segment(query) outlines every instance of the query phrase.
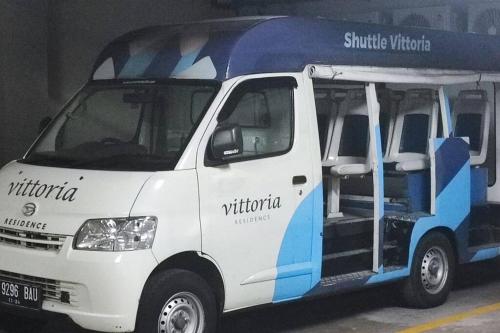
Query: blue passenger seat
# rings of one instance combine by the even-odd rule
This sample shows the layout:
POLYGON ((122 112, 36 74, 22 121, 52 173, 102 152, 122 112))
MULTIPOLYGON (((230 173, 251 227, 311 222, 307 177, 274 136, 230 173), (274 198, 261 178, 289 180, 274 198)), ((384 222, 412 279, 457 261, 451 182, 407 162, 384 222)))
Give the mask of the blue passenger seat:
MULTIPOLYGON (((385 210, 390 211, 413 212, 430 210, 430 160, 428 152, 428 143, 430 138, 435 138, 437 134, 439 107, 435 91, 428 89, 415 89, 407 91, 403 99, 401 92, 397 96, 392 93, 391 104, 396 110, 394 122, 384 125, 384 120, 381 116, 381 132, 384 132, 383 126, 393 127, 393 132, 390 138, 390 144, 384 159, 384 192, 385 210)), ((342 203, 348 205, 363 205, 368 207, 373 205, 373 194, 372 187, 373 179, 371 175, 360 179, 352 179, 342 182, 342 203)))
POLYGON ((326 172, 327 184, 327 216, 331 218, 341 216, 340 207, 340 183, 342 179, 349 178, 362 177, 371 172, 371 168, 369 154, 369 120, 365 89, 349 89, 345 97, 340 105, 338 114, 330 138, 330 143, 326 148, 326 152, 322 162, 323 167, 326 172))

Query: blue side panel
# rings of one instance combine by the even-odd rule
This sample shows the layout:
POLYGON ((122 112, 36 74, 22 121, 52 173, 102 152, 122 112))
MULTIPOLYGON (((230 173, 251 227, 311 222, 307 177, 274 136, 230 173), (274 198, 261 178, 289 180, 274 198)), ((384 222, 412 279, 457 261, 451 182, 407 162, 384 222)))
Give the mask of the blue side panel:
POLYGON ((290 18, 268 20, 256 26, 243 36, 231 55, 232 59, 228 77, 232 77, 249 73, 262 72, 301 71, 306 64, 320 64, 366 66, 456 69, 495 70, 500 60, 500 45, 493 39, 482 35, 444 32, 431 30, 335 21, 326 19, 290 18), (411 50, 400 43, 401 39, 411 43, 423 41, 430 47, 426 50, 411 50), (388 41, 385 48, 371 44, 367 41, 369 37, 388 41), (492 59, 484 59, 477 52, 486 54, 492 59), (495 42, 495 46, 487 44, 495 42), (455 52, 458 48, 463 52, 455 52), (476 60, 480 57, 481 61, 476 60))
POLYGON ((199 49, 195 51, 190 53, 183 56, 182 57, 177 64, 172 73, 173 76, 178 75, 184 71, 188 69, 195 64, 197 58, 201 51, 201 49, 199 49))
POLYGON ((469 146, 462 138, 453 138, 443 139, 439 138, 434 141, 436 164, 435 177, 437 187, 436 204, 436 214, 432 216, 425 216, 417 217, 412 232, 410 243, 408 266, 394 270, 386 270, 378 274, 371 274, 367 277, 357 278, 353 276, 352 280, 342 280, 337 285, 324 287, 319 283, 307 295, 319 295, 325 293, 337 292, 343 290, 360 288, 364 286, 402 279, 409 276, 415 250, 419 242, 426 233, 435 228, 445 228, 455 232, 462 262, 469 261, 477 261, 495 257, 500 254, 500 248, 486 249, 471 254, 467 252, 467 248, 462 249, 468 245, 467 232, 461 232, 467 230, 470 211, 471 171, 469 158, 469 146))
POLYGON ((475 253, 471 259, 470 258, 469 262, 476 262, 491 259, 496 257, 500 255, 500 248, 491 248, 487 249, 484 249, 479 251, 475 253))
POLYGON ((408 184, 408 198, 409 206, 408 212, 429 211, 430 207, 430 179, 428 171, 420 171, 418 172, 412 172, 406 176, 408 184))
MULTIPOLYGON (((467 155, 464 157, 464 150, 468 145, 460 138, 446 139, 435 151, 436 159, 436 195, 438 199, 441 192, 447 188, 449 184, 453 181, 458 172, 469 159, 469 153, 467 148, 467 155), (462 151, 461 151, 457 148, 462 148, 462 151), (459 142, 463 142, 463 144, 459 144, 459 142)), ((442 140, 441 138, 436 140, 442 140)))
POLYGON ((488 168, 471 168, 471 205, 474 206, 485 205, 487 202, 488 175, 488 168))
MULTIPOLYGON (((464 221, 468 221, 470 210, 470 170, 468 143, 459 138, 451 138, 447 139, 435 139, 436 173, 435 175, 437 188, 436 207, 436 214, 433 216, 427 216, 419 218, 413 229, 410 244, 408 266, 401 270, 373 276, 365 283, 370 284, 388 281, 408 276, 410 271, 415 250, 419 242, 426 233, 430 230, 439 227, 444 227, 455 232, 463 225, 464 221)), ((459 243, 467 243, 467 239, 460 239, 459 243)))
POLYGON ((136 55, 130 57, 130 58, 125 64, 121 71, 118 74, 118 78, 127 77, 136 77, 141 75, 146 70, 153 60, 155 58, 156 54, 152 52, 148 52, 148 50, 144 50, 144 51, 136 55))
POLYGON ((434 150, 437 151, 439 150, 441 146, 445 141, 446 140, 441 139, 437 139, 435 140, 434 141, 434 150))
MULTIPOLYGON (((409 267, 411 267, 411 262, 415 250, 420 240, 428 231, 437 227, 444 227, 457 233, 458 229, 467 221, 470 213, 470 166, 468 144, 460 138, 450 138, 448 139, 436 139, 436 150, 435 154, 436 158, 436 215, 422 218, 418 220, 413 230, 411 239, 409 267)), ((468 239, 458 239, 458 244, 467 244, 468 239)))
POLYGON ((500 61, 500 44, 498 38, 475 34, 454 33, 431 30, 336 21, 325 19, 315 19, 291 17, 269 20, 255 26, 243 36, 231 55, 231 66, 228 72, 228 77, 257 72, 302 71, 306 64, 320 64, 366 66, 428 68, 471 70, 498 70, 500 61), (404 43, 417 43, 422 40, 429 48, 410 49, 404 43), (379 40, 384 40, 388 43, 385 48, 380 45, 371 44, 366 40, 370 37, 379 40))
MULTIPOLYGON (((209 79, 223 80, 254 73, 299 72, 308 64, 425 68, 483 71, 500 71, 500 46, 499 37, 475 34, 456 33, 433 30, 336 21, 332 20, 295 17, 279 17, 202 22, 180 25, 147 28, 129 33, 111 43, 100 55, 94 67, 94 74, 109 59, 113 59, 114 78, 131 79, 167 79, 180 72, 176 68, 182 56, 181 47, 188 53, 198 45, 202 48, 196 58, 182 63, 182 69, 187 64, 195 64, 199 59, 207 58, 217 74, 209 79)), ((200 69, 199 78, 195 72, 192 78, 207 79, 203 74, 208 72, 200 69)), ((92 75, 93 79, 112 79, 109 77, 101 77, 92 75)))
POLYGON ((273 302, 278 302, 301 297, 315 285, 319 282, 321 274, 321 256, 322 252, 321 248, 322 216, 322 185, 319 185, 304 199, 295 212, 290 222, 284 237, 278 257, 277 266, 277 275, 273 302), (317 201, 320 200, 321 204, 317 201))
POLYGON ((312 256, 311 260, 312 264, 312 276, 311 287, 320 281, 322 272, 323 242, 323 226, 324 222, 323 217, 323 186, 321 181, 319 186, 314 190, 313 194, 314 198, 313 219, 313 226, 312 249, 312 256))

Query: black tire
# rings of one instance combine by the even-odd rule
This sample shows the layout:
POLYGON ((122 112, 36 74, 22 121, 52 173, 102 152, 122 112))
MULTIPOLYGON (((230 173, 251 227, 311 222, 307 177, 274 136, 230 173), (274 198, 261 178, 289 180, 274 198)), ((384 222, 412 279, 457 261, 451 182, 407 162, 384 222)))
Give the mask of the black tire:
MULTIPOLYGON (((215 295, 205 280, 198 275, 189 271, 177 269, 173 269, 157 273, 148 280, 142 294, 139 306, 136 323, 136 329, 135 333, 162 333, 159 327, 160 317, 164 312, 167 307, 167 302, 173 303, 172 297, 182 293, 186 295, 194 295, 201 306, 204 319, 204 323, 202 328, 194 332, 197 333, 215 333, 216 329, 218 314, 216 299, 215 295)), ((180 299, 183 304, 190 304, 189 300, 184 297, 178 298, 174 299, 180 299)), ((185 323, 181 317, 181 325, 185 323)), ((173 309, 171 313, 176 313, 173 309)), ((174 305, 174 310, 177 306, 178 305, 174 305)))
POLYGON ((429 308, 438 306, 444 303, 447 299, 454 281, 456 264, 455 252, 450 241, 444 234, 437 232, 431 232, 420 241, 415 251, 412 265, 410 275, 403 283, 402 288, 402 299, 406 306, 417 308, 429 308), (439 257, 443 258, 443 263, 446 259, 448 267, 446 275, 443 268, 443 277, 434 279, 434 276, 439 276, 439 270, 434 267, 439 266, 440 261, 439 257), (428 271, 430 275, 424 273, 428 271), (435 269, 438 273, 434 274, 435 269))

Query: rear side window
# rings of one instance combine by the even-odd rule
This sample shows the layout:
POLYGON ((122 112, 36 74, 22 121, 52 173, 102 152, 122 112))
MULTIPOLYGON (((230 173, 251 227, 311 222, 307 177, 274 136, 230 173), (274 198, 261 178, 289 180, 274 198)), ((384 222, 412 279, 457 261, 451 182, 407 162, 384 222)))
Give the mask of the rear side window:
POLYGON ((293 98, 293 92, 297 82, 292 78, 269 78, 246 81, 236 88, 228 100, 218 119, 219 126, 230 125, 238 125, 242 128, 243 142, 243 154, 233 159, 250 159, 285 153, 291 149, 293 142, 294 109, 293 98))
POLYGON ((404 117, 403 129, 401 139, 399 153, 414 153, 427 154, 428 141, 429 133, 429 116, 425 114, 409 114, 404 117))

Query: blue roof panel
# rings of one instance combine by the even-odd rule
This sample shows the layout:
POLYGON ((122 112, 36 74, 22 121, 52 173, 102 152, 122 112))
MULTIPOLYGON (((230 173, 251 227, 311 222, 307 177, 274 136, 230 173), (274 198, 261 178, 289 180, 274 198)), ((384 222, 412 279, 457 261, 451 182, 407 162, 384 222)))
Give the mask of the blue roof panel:
POLYGON ((432 30, 357 23, 320 19, 289 17, 238 19, 149 28, 129 33, 111 43, 99 56, 92 76, 93 80, 110 79, 151 79, 184 78, 225 80, 245 74, 273 72, 300 72, 308 64, 345 65, 463 70, 482 72, 500 72, 500 39, 493 36, 432 30))

